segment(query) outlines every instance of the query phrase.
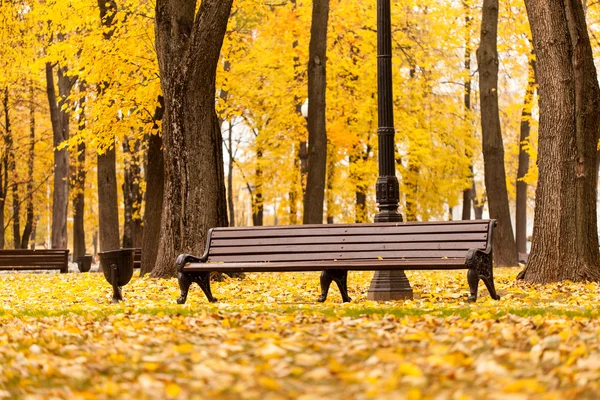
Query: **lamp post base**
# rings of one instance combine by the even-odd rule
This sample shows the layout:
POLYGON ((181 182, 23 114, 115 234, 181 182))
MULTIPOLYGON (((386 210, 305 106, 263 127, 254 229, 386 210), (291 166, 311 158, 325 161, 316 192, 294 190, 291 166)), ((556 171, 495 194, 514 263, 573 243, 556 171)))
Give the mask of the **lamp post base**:
POLYGON ((413 291, 410 285, 410 283, 403 270, 388 270, 384 271, 376 271, 368 289, 367 299, 373 301, 404 300, 409 300, 413 299, 413 291))

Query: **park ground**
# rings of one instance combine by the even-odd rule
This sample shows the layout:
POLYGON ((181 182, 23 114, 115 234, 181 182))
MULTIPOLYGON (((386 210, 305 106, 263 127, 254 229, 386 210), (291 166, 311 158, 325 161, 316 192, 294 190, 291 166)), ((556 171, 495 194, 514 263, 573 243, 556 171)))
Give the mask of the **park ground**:
POLYGON ((135 277, 124 289, 125 304, 110 305, 111 290, 101 274, 31 274, 15 273, 0 275, 0 398, 33 399, 91 399, 126 398, 130 399, 207 398, 242 399, 371 399, 597 399, 600 392, 600 360, 599 285, 594 283, 563 283, 544 286, 531 286, 514 282, 518 269, 496 269, 496 284, 503 299, 494 302, 483 288, 476 304, 467 303, 466 271, 407 272, 416 294, 414 301, 375 303, 365 299, 372 272, 350 272, 349 288, 353 303, 341 304, 339 293, 332 291, 326 304, 315 303, 319 289, 318 273, 250 274, 244 280, 228 279, 213 284, 213 292, 220 302, 209 305, 197 285, 192 288, 187 305, 177 306, 178 286, 176 280, 155 280, 135 277))

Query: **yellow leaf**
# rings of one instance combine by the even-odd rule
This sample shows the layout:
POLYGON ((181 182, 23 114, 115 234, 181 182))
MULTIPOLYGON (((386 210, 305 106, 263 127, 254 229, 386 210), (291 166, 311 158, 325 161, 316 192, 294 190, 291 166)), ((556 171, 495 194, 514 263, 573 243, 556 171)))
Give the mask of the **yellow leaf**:
POLYGON ((175 397, 181 394, 181 390, 180 386, 175 383, 169 383, 166 388, 166 393, 168 397, 175 397))

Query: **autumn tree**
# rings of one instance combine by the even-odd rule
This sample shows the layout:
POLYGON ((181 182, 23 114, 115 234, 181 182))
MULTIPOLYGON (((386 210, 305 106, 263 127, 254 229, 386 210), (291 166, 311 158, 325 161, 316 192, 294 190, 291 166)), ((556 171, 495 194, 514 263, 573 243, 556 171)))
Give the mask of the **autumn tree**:
POLYGON ((208 228, 227 225, 227 205, 225 193, 221 134, 215 109, 215 88, 217 64, 233 0, 203 0, 196 13, 196 0, 156 0, 156 43, 165 107, 163 134, 165 177, 165 191, 159 249, 156 266, 152 273, 152 277, 170 277, 176 273, 174 261, 178 254, 184 252, 202 254, 208 228))
POLYGON ((498 0, 483 0, 480 48, 476 51, 479 69, 479 80, 481 103, 481 119, 485 181, 490 217, 498 222, 494 237, 495 263, 501 266, 516 266, 518 262, 509 208, 504 161, 504 151, 500 121, 498 99, 498 63, 497 40, 498 14, 498 0))
POLYGON ((579 0, 543 1, 525 0, 532 31, 534 50, 537 58, 536 75, 538 85, 540 116, 538 157, 539 179, 537 187, 532 247, 527 266, 521 275, 524 280, 541 283, 564 280, 580 281, 600 279, 600 257, 598 245, 596 206, 597 196, 597 146, 598 140, 600 91, 583 7, 579 0))
POLYGON ((321 224, 323 220, 323 207, 326 176, 327 154, 326 109, 326 93, 327 79, 326 75, 327 53, 327 31, 329 15, 329 0, 313 0, 313 7, 310 44, 309 49, 308 80, 308 99, 309 103, 308 112, 308 165, 306 191, 304 205, 304 216, 303 223, 308 224, 321 224))

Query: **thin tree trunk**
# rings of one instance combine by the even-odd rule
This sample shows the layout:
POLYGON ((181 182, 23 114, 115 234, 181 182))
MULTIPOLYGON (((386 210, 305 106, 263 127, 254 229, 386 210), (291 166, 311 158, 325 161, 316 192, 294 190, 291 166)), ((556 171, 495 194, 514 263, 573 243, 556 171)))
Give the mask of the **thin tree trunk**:
POLYGON ((334 224, 334 207, 335 203, 334 198, 334 193, 333 186, 334 188, 335 170, 335 147, 330 143, 328 143, 328 153, 327 157, 328 161, 327 166, 327 172, 326 176, 327 182, 327 193, 326 206, 327 210, 326 215, 327 224, 334 224))
MULTIPOLYGON (((152 272, 156 264, 159 244, 164 191, 164 162, 162 144, 163 143, 161 135, 157 133, 148 136, 148 151, 146 171, 146 180, 145 207, 143 219, 144 225, 142 247, 142 256, 140 274, 142 275, 152 272)), ((153 130, 158 131, 158 121, 163 121, 164 111, 164 97, 158 96, 158 103, 153 116, 154 123, 153 130)))
POLYGON ((14 150, 14 142, 8 102, 9 93, 8 92, 8 87, 5 87, 5 128, 6 132, 5 139, 5 151, 7 162, 6 169, 13 181, 10 187, 13 195, 12 206, 13 246, 16 249, 20 248, 20 205, 18 181, 16 174, 16 166, 14 150))
POLYGON ((33 229, 34 219, 33 196, 33 180, 35 149, 35 104, 33 83, 30 83, 30 138, 28 160, 28 176, 26 188, 27 197, 26 216, 26 221, 21 239, 20 248, 27 249, 33 229))
MULTIPOLYGON (((289 204, 290 224, 294 225, 298 224, 298 209, 299 189, 301 192, 301 197, 303 202, 305 197, 307 165, 307 149, 305 140, 298 140, 293 147, 292 152, 294 172, 292 176, 291 185, 289 192, 289 204), (301 154, 303 147, 305 152, 301 154)), ((294 57, 294 80, 296 84, 300 85, 302 81, 302 75, 304 71, 300 62, 300 57, 296 54, 294 57)), ((301 116, 302 105, 303 101, 298 95, 295 95, 296 113, 301 116)), ((299 20, 297 13, 297 0, 291 0, 295 21, 298 24, 299 20)), ((296 49, 300 42, 295 39, 292 45, 292 49, 296 49)))
POLYGON ((52 228, 51 247, 63 249, 67 247, 67 221, 69 178, 69 166, 68 153, 66 148, 59 150, 58 146, 68 139, 69 135, 69 114, 68 110, 63 108, 67 104, 67 97, 70 91, 70 83, 69 78, 65 76, 63 71, 59 65, 57 69, 59 93, 60 99, 57 99, 54 83, 53 68, 50 63, 46 63, 46 73, 47 93, 50 111, 54 142, 54 184, 52 214, 52 228))
POLYGON ((35 216, 33 221, 31 233, 29 243, 29 248, 33 250, 36 248, 36 236, 37 228, 40 218, 39 214, 35 216))
MULTIPOLYGON (((470 5, 463 1, 463 5, 465 10, 465 53, 464 60, 465 78, 464 83, 465 87, 464 92, 465 121, 469 121, 469 115, 471 111, 471 93, 472 89, 471 66, 471 51, 472 53, 471 39, 472 19, 470 5)), ((472 161, 471 161, 470 170, 470 178, 472 182, 471 188, 465 189, 463 192, 463 199, 462 220, 471 220, 471 210, 474 200, 474 178, 472 161)), ((473 159, 473 154, 467 151, 467 156, 471 160, 473 159)))
MULTIPOLYGON (((77 155, 72 174, 73 206, 73 258, 86 255, 84 221, 85 199, 85 190, 86 168, 85 164, 86 156, 86 145, 84 140, 80 140, 77 145, 77 155)), ((81 110, 79 114, 78 128, 80 131, 85 129, 85 98, 81 98, 79 106, 81 110)), ((80 86, 80 90, 84 91, 83 82, 80 86)))
POLYGON ((409 153, 408 160, 408 170, 406 175, 404 178, 405 195, 406 211, 406 222, 412 222, 417 221, 417 201, 416 197, 418 189, 419 168, 416 162, 409 153))
POLYGON ((525 94, 521 120, 519 146, 519 151, 518 168, 516 184, 516 216, 515 220, 516 228, 516 238, 517 252, 522 254, 527 253, 527 189, 528 185, 523 179, 527 173, 529 168, 529 155, 525 148, 526 142, 529 142, 531 113, 535 89, 534 60, 531 59, 529 65, 528 82, 525 94))
MULTIPOLYGON (((254 226, 263 226, 264 211, 263 194, 263 178, 262 163, 263 153, 261 148, 259 148, 256 153, 256 157, 255 178, 256 184, 252 194, 252 217, 254 226)), ((258 135, 256 140, 259 140, 258 135)))
MULTIPOLYGON (((233 197, 233 172, 234 156, 232 132, 232 120, 228 120, 228 135, 226 145, 229 160, 228 164, 227 185, 227 200, 229 216, 229 226, 235 226, 235 211, 233 197)), ((227 102, 230 93, 226 90, 220 89, 220 98, 225 102, 227 102)), ((224 60, 224 71, 229 72, 231 68, 231 64, 229 60, 224 60)), ((220 120, 219 125, 222 132, 224 120, 220 120)), ((224 81, 224 86, 227 86, 228 82, 224 81)))
POLYGON ((139 209, 141 205, 141 193, 139 184, 141 177, 141 170, 139 161, 140 145, 140 141, 135 138, 132 149, 128 140, 123 142, 123 150, 125 159, 124 166, 124 181, 123 185, 124 207, 124 224, 122 246, 124 248, 134 248, 139 241, 138 236, 142 237, 142 232, 138 231, 141 224, 140 214, 139 209))
MULTIPOLYGON (((97 161, 98 201, 99 225, 99 245, 100 251, 106 251, 120 249, 119 230, 116 165, 116 150, 114 145, 108 148, 102 154, 98 154, 97 161)), ((100 15, 103 27, 108 28, 112 27, 117 9, 116 1, 110 0, 98 0, 98 4, 100 11, 100 15)), ((114 32, 113 30, 108 30, 103 33, 104 40, 110 40, 114 32)), ((102 95, 102 89, 107 83, 100 84, 100 95, 102 95)))
MULTIPOLYGON (((86 253, 84 219, 85 203, 85 181, 86 177, 85 162, 86 158, 85 154, 86 150, 86 145, 84 141, 80 141, 77 146, 77 158, 76 171, 73 176, 74 180, 74 187, 75 193, 73 199, 73 257, 84 256, 86 253)), ((80 124, 80 129, 84 129, 83 128, 80 124)))
POLYGON ((518 266, 516 246, 512 228, 506 183, 503 142, 501 132, 498 102, 498 64, 497 41, 498 11, 498 0, 484 0, 482 13, 481 40, 477 55, 480 77, 479 81, 481 102, 481 112, 485 183, 490 215, 491 219, 496 219, 498 224, 494 236, 494 262, 500 266, 518 266))
POLYGON ((596 207, 597 195, 597 176, 596 172, 599 119, 600 92, 582 4, 577 0, 549 1, 525 0, 531 27, 536 58, 536 78, 538 85, 540 116, 538 155, 539 178, 537 186, 532 247, 526 269, 518 276, 529 281, 542 283, 565 280, 580 281, 600 279, 600 257, 598 246, 596 207))
POLYGON ((3 145, 0 149, 4 150, 0 162, 0 249, 4 249, 5 245, 5 223, 4 212, 8 188, 8 167, 9 161, 7 148, 10 140, 11 142, 10 133, 9 102, 8 91, 8 87, 6 86, 4 91, 3 102, 5 122, 5 131, 3 137, 3 145))
MULTIPOLYGON (((229 150, 230 161, 228 167, 227 193, 228 198, 229 220, 229 226, 233 227, 236 225, 235 220, 235 208, 233 192, 233 156, 233 150, 229 150)), ((232 137, 232 132, 231 121, 228 129, 229 139, 228 137, 229 145, 230 149, 232 149, 233 142, 232 137)))
POLYGON ((165 119, 163 125, 163 135, 165 174, 165 192, 162 216, 160 242, 156 265, 152 273, 152 277, 172 277, 177 273, 174 261, 180 253, 203 254, 208 230, 213 227, 228 226, 222 148, 222 138, 215 110, 215 86, 217 65, 233 0, 203 0, 195 16, 196 2, 181 0, 156 0, 156 46, 161 78, 161 85, 165 101, 165 119))
POLYGON ((307 224, 321 224, 323 220, 323 206, 326 176, 327 154, 326 111, 326 69, 327 31, 329 12, 329 0, 313 0, 311 35, 309 49, 308 80, 308 97, 309 101, 308 118, 309 145, 308 150, 308 169, 303 222, 307 224))

